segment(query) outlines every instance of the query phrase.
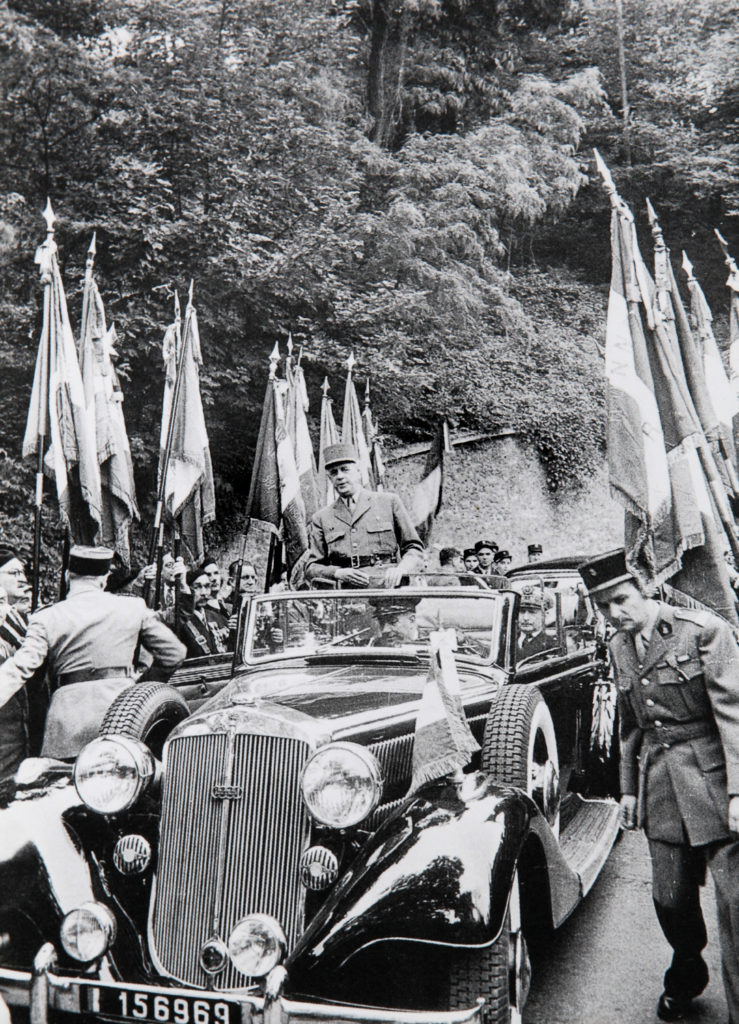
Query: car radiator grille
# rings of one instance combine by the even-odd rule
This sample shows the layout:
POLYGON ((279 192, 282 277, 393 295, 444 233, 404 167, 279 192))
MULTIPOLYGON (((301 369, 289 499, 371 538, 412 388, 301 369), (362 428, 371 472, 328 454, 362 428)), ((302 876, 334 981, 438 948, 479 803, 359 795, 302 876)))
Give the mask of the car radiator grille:
POLYGON ((310 752, 307 743, 290 738, 256 735, 212 734, 177 738, 170 743, 167 754, 167 769, 163 786, 159 860, 151 921, 152 951, 164 972, 185 983, 224 989, 244 986, 248 981, 229 962, 225 970, 211 979, 198 964, 202 943, 216 934, 226 942, 235 924, 248 913, 263 912, 279 920, 292 948, 303 925, 304 891, 299 879, 298 862, 308 837, 308 818, 300 793, 300 773, 310 752))

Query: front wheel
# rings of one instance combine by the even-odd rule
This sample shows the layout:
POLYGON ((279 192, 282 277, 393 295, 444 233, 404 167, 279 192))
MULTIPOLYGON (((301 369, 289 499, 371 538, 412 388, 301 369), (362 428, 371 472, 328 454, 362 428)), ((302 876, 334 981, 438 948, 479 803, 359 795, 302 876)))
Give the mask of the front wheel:
POLYGON ((482 1024, 521 1024, 523 1007, 530 987, 531 973, 530 964, 521 924, 521 913, 518 877, 514 875, 506 918, 500 935, 492 945, 481 949, 467 950, 456 953, 450 968, 448 1009, 472 1008, 479 999, 485 999, 481 1014, 482 1024))

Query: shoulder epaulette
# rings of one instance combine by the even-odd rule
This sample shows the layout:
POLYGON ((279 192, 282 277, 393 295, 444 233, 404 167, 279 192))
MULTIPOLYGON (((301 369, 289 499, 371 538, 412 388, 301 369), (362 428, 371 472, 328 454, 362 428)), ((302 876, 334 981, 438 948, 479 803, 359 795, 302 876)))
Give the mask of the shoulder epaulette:
POLYGON ((709 622, 711 617, 710 613, 698 609, 675 607, 673 610, 673 614, 676 619, 690 622, 701 627, 705 627, 709 622))

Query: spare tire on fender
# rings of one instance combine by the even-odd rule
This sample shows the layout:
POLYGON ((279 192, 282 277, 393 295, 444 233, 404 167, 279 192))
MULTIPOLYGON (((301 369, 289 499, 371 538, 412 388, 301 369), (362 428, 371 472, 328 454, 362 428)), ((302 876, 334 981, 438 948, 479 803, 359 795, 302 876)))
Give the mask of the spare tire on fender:
POLYGON ((110 706, 101 723, 100 736, 117 735, 140 740, 150 748, 156 757, 160 758, 165 740, 175 726, 189 716, 189 707, 184 697, 174 688, 163 683, 151 682, 131 686, 122 691, 110 706))
POLYGON ((493 700, 487 719, 481 755, 481 769, 500 782, 521 788, 536 802, 555 834, 559 834, 559 761, 556 737, 552 718, 542 694, 536 687, 522 684, 512 684, 502 688, 493 700))

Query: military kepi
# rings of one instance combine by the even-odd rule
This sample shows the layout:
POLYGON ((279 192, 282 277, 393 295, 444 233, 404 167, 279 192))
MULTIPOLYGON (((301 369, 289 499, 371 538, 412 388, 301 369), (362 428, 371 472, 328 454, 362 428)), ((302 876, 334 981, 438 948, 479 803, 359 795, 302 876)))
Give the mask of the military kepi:
POLYGON ((69 571, 78 575, 93 576, 102 576, 110 571, 114 553, 110 548, 75 545, 70 548, 69 563, 69 571))
POLYGON ((621 548, 604 554, 585 562, 578 566, 578 570, 584 581, 588 591, 592 594, 628 581, 636 579, 627 567, 625 557, 625 549, 621 548))
POLYGON ((356 449, 353 445, 344 443, 337 443, 324 447, 324 466, 327 468, 336 464, 348 462, 358 463, 358 454, 356 449))

